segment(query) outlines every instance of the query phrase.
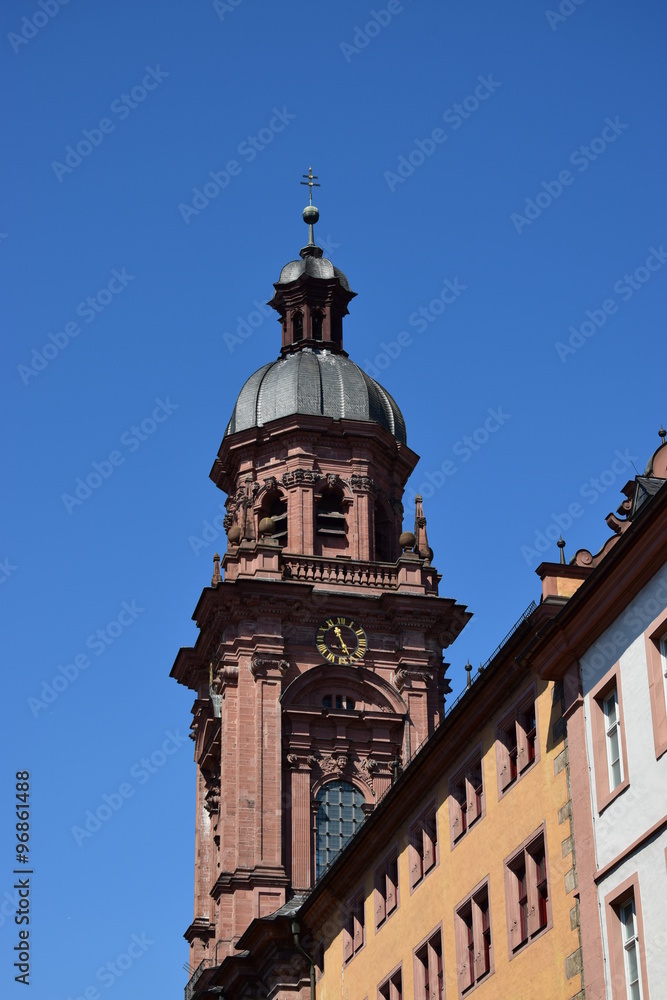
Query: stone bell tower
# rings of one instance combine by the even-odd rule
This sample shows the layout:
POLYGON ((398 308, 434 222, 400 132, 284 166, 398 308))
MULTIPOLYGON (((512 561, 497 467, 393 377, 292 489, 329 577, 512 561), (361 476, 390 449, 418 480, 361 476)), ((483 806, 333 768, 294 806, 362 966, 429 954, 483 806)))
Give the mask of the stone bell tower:
POLYGON ((210 476, 226 496, 227 551, 214 559, 213 577, 193 612, 200 632, 195 647, 180 650, 171 675, 195 692, 192 727, 197 768, 196 845, 194 919, 187 930, 191 969, 213 968, 235 952, 235 944, 252 919, 274 912, 297 892, 309 889, 388 787, 397 770, 439 723, 448 686, 442 654, 470 617, 463 606, 437 594, 440 577, 432 563, 421 502, 418 497, 414 532, 402 532, 404 486, 419 457, 407 446, 404 420, 392 396, 350 360, 343 346, 343 321, 353 295, 345 275, 324 257, 312 234, 319 212, 312 203, 313 172, 309 171, 310 203, 303 212, 310 238, 297 259, 284 265, 270 303, 279 317, 282 334, 280 356, 252 374, 241 389, 210 476))

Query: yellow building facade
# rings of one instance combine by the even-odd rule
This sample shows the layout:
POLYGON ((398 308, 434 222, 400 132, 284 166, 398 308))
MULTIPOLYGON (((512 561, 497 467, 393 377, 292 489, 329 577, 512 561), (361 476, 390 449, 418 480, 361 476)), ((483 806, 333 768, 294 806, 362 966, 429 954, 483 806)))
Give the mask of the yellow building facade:
POLYGON ((460 997, 562 1000, 582 995, 575 868, 571 834, 566 751, 559 687, 537 679, 520 659, 530 630, 527 621, 468 689, 427 744, 418 753, 302 907, 299 916, 304 934, 318 949, 318 1000, 437 1000, 460 997))

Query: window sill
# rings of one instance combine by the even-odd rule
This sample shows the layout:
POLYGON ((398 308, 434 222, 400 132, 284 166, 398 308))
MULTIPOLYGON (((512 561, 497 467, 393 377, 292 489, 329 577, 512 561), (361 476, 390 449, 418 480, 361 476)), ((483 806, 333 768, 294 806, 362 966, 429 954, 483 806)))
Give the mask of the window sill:
POLYGON ((539 762, 540 757, 536 757, 531 761, 503 788, 499 792, 499 801, 515 787, 523 778, 527 774, 534 769, 539 762))
POLYGON ((419 888, 424 882, 437 868, 439 864, 439 859, 433 865, 421 878, 410 886, 410 892, 411 894, 419 888))
POLYGON ((376 923, 375 930, 377 934, 388 922, 391 918, 398 910, 398 905, 377 925, 376 923))
POLYGON ((459 995, 461 998, 470 996, 476 989, 486 983, 494 973, 494 968, 492 967, 488 972, 483 975, 473 984, 462 990, 459 995))
POLYGON ((623 792, 630 786, 629 777, 627 775, 613 791, 607 793, 603 796, 598 798, 597 805, 598 815, 601 815, 606 808, 623 792))
POLYGON ((553 921, 550 914, 546 924, 532 935, 511 950, 509 956, 509 961, 522 954, 536 941, 540 939, 552 929, 553 925, 553 921))

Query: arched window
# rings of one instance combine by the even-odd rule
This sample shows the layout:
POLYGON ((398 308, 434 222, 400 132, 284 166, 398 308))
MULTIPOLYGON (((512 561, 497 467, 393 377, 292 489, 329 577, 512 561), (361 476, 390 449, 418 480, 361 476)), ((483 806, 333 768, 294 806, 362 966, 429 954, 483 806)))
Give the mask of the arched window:
POLYGON ((316 511, 316 529, 318 535, 346 536, 346 518, 343 509, 343 497, 337 489, 326 489, 317 500, 316 511))
POLYGON ((297 342, 303 339, 303 315, 299 310, 293 314, 292 322, 293 342, 297 342))
POLYGON ((275 530, 272 537, 279 541, 284 548, 287 544, 288 533, 287 526, 287 502, 276 492, 270 492, 265 499, 262 505, 259 516, 260 520, 266 517, 271 517, 275 523, 275 530))
POLYGON ((339 780, 326 783, 315 796, 318 807, 316 822, 316 879, 320 878, 324 871, 359 827, 364 817, 362 807, 364 800, 362 792, 349 782, 339 780))
POLYGON ((375 532, 375 558, 378 561, 389 562, 395 561, 396 556, 393 543, 395 531, 395 527, 384 506, 376 502, 374 514, 375 532))
POLYGON ((320 342, 323 338, 322 327, 323 329, 323 315, 321 311, 317 309, 314 309, 311 314, 312 330, 312 338, 320 342))

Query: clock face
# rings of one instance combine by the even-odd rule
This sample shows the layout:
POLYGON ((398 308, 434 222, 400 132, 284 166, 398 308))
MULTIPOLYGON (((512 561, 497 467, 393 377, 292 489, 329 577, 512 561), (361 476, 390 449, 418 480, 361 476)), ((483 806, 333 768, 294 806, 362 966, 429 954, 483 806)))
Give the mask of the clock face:
POLYGON ((352 619, 341 616, 335 616, 327 619, 319 625, 316 636, 316 647, 324 659, 331 663, 338 664, 349 664, 362 659, 366 652, 367 646, 367 640, 364 630, 352 619))

